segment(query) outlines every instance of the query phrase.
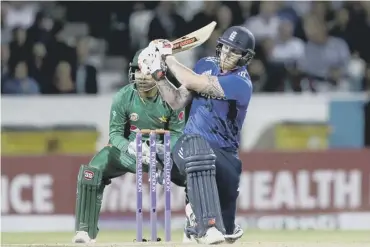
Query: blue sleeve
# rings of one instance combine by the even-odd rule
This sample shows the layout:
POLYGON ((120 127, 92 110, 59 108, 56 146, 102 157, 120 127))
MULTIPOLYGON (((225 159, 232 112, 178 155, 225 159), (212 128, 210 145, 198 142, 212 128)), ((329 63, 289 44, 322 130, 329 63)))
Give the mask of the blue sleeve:
POLYGON ((224 76, 219 76, 218 79, 220 84, 224 91, 226 99, 229 100, 236 100, 239 104, 244 105, 248 105, 249 102, 251 97, 252 91, 252 85, 249 79, 240 77, 235 75, 228 75, 224 76))

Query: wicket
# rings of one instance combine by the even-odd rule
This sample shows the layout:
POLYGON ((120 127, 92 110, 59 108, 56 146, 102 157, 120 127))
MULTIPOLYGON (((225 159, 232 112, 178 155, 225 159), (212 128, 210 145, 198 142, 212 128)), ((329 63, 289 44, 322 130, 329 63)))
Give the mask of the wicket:
POLYGON ((165 201, 164 222, 165 240, 166 242, 171 241, 171 179, 170 132, 162 129, 152 130, 148 129, 144 129, 136 134, 136 148, 137 152, 136 157, 136 184, 137 200, 136 223, 136 242, 143 242, 143 203, 142 190, 143 182, 142 159, 143 158, 142 151, 142 134, 149 134, 150 152, 150 156, 149 173, 150 181, 149 185, 150 189, 150 221, 151 241, 157 242, 157 193, 156 162, 157 164, 156 155, 156 134, 164 134, 164 173, 165 181, 164 179, 165 201))

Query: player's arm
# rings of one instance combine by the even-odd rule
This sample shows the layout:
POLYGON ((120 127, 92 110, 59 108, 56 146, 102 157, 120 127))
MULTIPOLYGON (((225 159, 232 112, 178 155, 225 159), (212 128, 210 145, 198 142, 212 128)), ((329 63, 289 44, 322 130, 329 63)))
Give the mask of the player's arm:
POLYGON ((192 90, 199 93, 204 93, 211 96, 218 97, 226 97, 223 89, 219 82, 218 78, 215 76, 205 75, 201 75, 197 74, 179 62, 177 60, 174 56, 167 56, 165 59, 165 63, 179 82, 188 90, 192 90))
POLYGON ((125 137, 124 139, 124 134, 125 126, 128 120, 128 118, 124 111, 125 107, 124 97, 123 97, 121 93, 117 93, 114 97, 112 102, 110 114, 109 131, 110 143, 115 147, 122 151, 126 151, 128 147, 129 143, 129 142, 125 137))
POLYGON ((189 104, 189 103, 192 99, 192 94, 188 89, 183 86, 177 88, 166 78, 157 82, 157 86, 163 99, 166 101, 173 110, 180 110, 189 104))
POLYGON ((169 120, 168 129, 170 131, 171 139, 170 138, 171 144, 171 149, 175 144, 182 134, 185 126, 185 109, 183 108, 177 110, 173 110, 171 116, 169 120))

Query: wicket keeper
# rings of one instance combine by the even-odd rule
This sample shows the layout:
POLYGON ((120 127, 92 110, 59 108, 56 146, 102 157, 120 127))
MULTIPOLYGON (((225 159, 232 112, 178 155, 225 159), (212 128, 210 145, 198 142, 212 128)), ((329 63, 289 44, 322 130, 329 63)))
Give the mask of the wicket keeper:
POLYGON ((185 127, 184 134, 180 137, 172 150, 172 158, 179 170, 186 178, 186 183, 188 203, 185 208, 187 219, 185 240, 196 241, 201 244, 217 244, 226 241, 232 244, 243 235, 243 230, 235 224, 236 206, 236 201, 239 194, 239 184, 242 168, 242 164, 238 156, 241 129, 244 122, 252 93, 252 83, 246 67, 254 56, 255 40, 253 34, 243 26, 234 26, 227 29, 218 40, 215 57, 204 57, 197 62, 193 71, 176 60, 172 53, 172 44, 167 40, 156 40, 151 42, 139 56, 139 63, 144 74, 150 74, 158 81, 157 85, 164 100, 174 109, 181 109, 191 103, 190 114, 185 127), (169 69, 182 86, 177 88, 167 81, 162 79, 165 75, 166 69, 169 69))
MULTIPOLYGON (((136 142, 135 144, 136 133, 141 129, 162 129, 169 130, 171 134, 171 146, 174 145, 182 133, 185 123, 184 108, 181 107, 174 110, 164 101, 158 92, 155 80, 149 75, 144 75, 141 71, 138 65, 138 58, 140 51, 138 51, 129 66, 129 78, 130 84, 124 87, 114 95, 110 113, 109 132, 109 144, 97 153, 87 165, 82 165, 79 171, 77 181, 77 194, 75 218, 75 228, 76 234, 72 241, 75 243, 94 243, 98 233, 98 221, 101 207, 104 188, 110 183, 111 179, 121 176, 127 173, 136 173, 136 142)), ((142 147, 143 157, 143 170, 148 173, 149 157, 149 147, 145 139, 149 139, 149 135, 143 135, 143 143, 142 147)), ((161 141, 157 139, 157 144, 161 141)))

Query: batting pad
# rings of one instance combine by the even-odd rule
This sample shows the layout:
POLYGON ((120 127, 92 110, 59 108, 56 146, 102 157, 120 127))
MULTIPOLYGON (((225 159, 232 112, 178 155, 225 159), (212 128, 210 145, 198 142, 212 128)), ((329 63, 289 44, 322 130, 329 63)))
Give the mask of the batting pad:
POLYGON ((186 166, 187 182, 187 192, 188 198, 196 218, 197 225, 196 234, 200 237, 204 235, 208 228, 214 226, 223 233, 225 233, 221 212, 218 192, 216 180, 216 168, 215 163, 216 157, 212 149, 209 145, 207 141, 200 136, 196 135, 192 135, 184 139, 183 145, 185 166, 186 166))

